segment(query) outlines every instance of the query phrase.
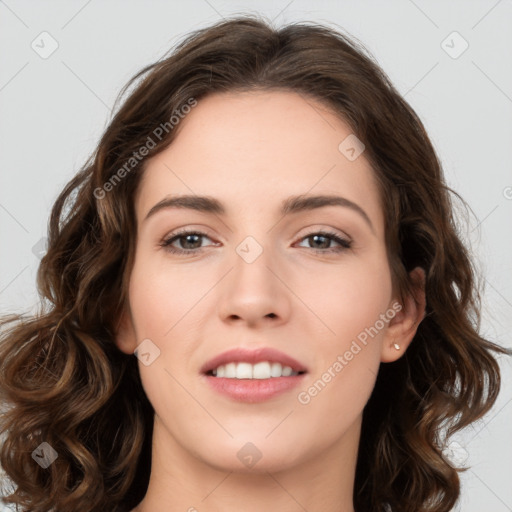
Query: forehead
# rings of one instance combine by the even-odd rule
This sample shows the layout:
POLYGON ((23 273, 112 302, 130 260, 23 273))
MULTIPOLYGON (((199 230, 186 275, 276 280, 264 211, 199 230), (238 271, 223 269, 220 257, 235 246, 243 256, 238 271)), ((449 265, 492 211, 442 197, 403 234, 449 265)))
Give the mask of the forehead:
POLYGON ((138 218, 166 195, 193 194, 214 196, 226 204, 228 213, 250 208, 254 210, 268 209, 270 201, 281 204, 281 200, 291 195, 308 194, 329 194, 338 193, 362 205, 377 225, 381 222, 379 194, 373 171, 363 154, 351 161, 340 148, 340 144, 354 136, 349 125, 320 103, 308 97, 289 91, 220 92, 204 98, 181 120, 177 136, 170 146, 147 162, 137 196, 138 218))

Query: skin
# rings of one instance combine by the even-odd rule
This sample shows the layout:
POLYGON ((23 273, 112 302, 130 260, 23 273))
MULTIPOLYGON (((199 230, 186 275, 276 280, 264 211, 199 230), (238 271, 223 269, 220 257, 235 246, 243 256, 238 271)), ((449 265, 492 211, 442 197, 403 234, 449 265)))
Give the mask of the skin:
POLYGON ((372 392, 380 363, 394 361, 403 355, 425 313, 422 269, 411 272, 417 291, 402 304, 402 308, 338 373, 331 370, 338 356, 346 352, 358 335, 399 302, 393 291, 384 238, 384 218, 374 173, 363 154, 351 162, 337 147, 352 132, 349 126, 321 105, 292 92, 217 93, 201 100, 180 124, 177 138, 166 150, 149 160, 135 199, 138 231, 135 261, 130 277, 129 306, 121 320, 116 342, 119 348, 130 355, 148 337, 161 353, 148 367, 138 361, 144 389, 155 410, 152 467, 148 492, 136 512, 182 511, 215 512, 276 510, 285 511, 354 512, 352 496, 363 408, 372 392), (301 386, 261 403, 237 403, 207 387, 200 374, 200 367, 215 355, 237 346, 253 348, 267 346, 279 349, 307 365, 308 371, 301 386), (329 206, 282 217, 278 212, 282 199, 303 194, 338 194, 358 204, 368 214, 372 227, 355 211, 347 207, 329 206), (167 195, 207 195, 219 199, 228 210, 225 216, 184 209, 164 209, 144 220, 149 210, 167 195), (179 228, 204 231, 207 237, 176 240, 172 246, 183 249, 203 247, 192 256, 171 253, 159 245, 179 228), (310 235, 326 229, 352 241, 352 247, 336 253, 314 252, 340 246, 333 240, 311 240, 310 235), (253 236, 264 252, 250 264, 235 251, 246 236, 253 236), (332 379, 306 404, 300 403, 296 395, 314 384, 330 367, 332 379), (236 455, 250 441, 262 455, 255 465, 247 468, 236 455))

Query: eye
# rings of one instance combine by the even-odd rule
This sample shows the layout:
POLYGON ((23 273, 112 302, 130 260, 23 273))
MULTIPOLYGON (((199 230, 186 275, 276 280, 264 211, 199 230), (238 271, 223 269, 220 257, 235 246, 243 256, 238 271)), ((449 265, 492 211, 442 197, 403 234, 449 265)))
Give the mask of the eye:
MULTIPOLYGON (((167 251, 174 254, 193 255, 203 251, 204 246, 201 245, 202 238, 209 238, 207 234, 200 231, 190 231, 185 230, 172 234, 159 244, 167 251), (179 243, 180 247, 176 247, 175 243, 179 243)), ((321 231, 317 232, 312 232, 299 240, 306 241, 312 244, 317 244, 317 247, 311 247, 312 250, 318 253, 337 253, 348 249, 352 246, 352 241, 341 237, 336 233, 327 231, 321 231), (338 246, 331 247, 331 242, 335 242, 338 246)))
POLYGON ((189 231, 185 230, 177 233, 171 234, 169 238, 163 240, 160 244, 163 247, 169 252, 177 254, 193 254, 201 251, 202 248, 200 242, 203 237, 209 238, 205 233, 198 231, 189 231), (172 244, 179 241, 183 248, 176 247, 172 244), (199 248, 197 245, 199 242, 199 248))
POLYGON ((341 252, 350 248, 352 244, 350 240, 342 238, 337 234, 332 232, 324 231, 315 232, 305 236, 301 240, 309 241, 309 242, 314 244, 318 244, 324 247, 311 247, 315 252, 324 253, 332 253, 341 252), (336 247, 328 247, 333 240, 339 245, 336 247))

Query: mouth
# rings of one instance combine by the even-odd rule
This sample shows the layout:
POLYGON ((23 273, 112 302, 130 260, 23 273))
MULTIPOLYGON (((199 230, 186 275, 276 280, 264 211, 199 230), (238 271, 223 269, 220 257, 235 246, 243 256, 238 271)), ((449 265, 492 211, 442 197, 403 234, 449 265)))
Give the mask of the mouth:
POLYGON ((301 370, 297 371, 293 370, 290 366, 283 366, 280 362, 263 361, 255 364, 244 362, 235 363, 231 362, 217 367, 207 372, 206 375, 219 378, 236 379, 264 379, 286 377, 301 375, 307 372, 301 370))
POLYGON ((308 372, 305 366, 290 356, 274 349, 268 348, 262 348, 255 350, 250 350, 242 348, 236 348, 223 353, 211 360, 202 367, 201 372, 210 388, 232 400, 251 403, 264 401, 292 389, 300 383, 308 372))

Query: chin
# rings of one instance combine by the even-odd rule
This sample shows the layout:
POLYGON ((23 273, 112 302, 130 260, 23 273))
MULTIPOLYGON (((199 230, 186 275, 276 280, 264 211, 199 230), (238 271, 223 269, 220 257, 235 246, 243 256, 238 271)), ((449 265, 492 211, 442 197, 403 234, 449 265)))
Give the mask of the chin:
MULTIPOLYGON (((232 439, 225 443, 215 442, 215 450, 195 454, 208 465, 220 471, 229 471, 239 473, 255 474, 287 470, 307 457, 297 451, 297 443, 286 445, 266 439, 260 435, 251 439, 251 436, 244 436, 244 440, 232 439)), ((298 443, 298 446, 304 446, 304 443, 298 443)))

